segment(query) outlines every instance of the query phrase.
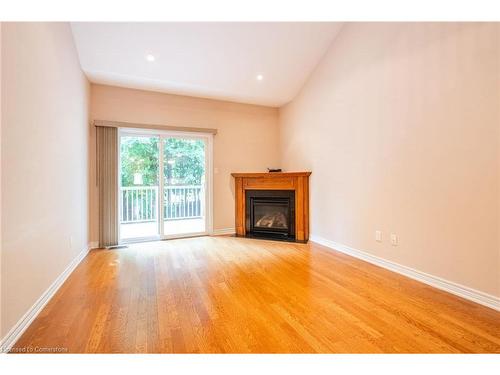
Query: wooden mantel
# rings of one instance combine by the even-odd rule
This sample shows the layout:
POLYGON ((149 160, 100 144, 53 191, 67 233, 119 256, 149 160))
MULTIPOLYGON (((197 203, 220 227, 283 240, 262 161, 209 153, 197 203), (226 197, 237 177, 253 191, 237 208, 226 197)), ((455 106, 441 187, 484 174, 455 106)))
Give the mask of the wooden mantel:
POLYGON ((245 217, 245 205, 246 203, 245 190, 291 190, 295 191, 295 240, 301 242, 307 242, 309 235, 309 177, 312 172, 273 172, 269 173, 231 173, 235 180, 235 227, 237 236, 246 236, 245 217))

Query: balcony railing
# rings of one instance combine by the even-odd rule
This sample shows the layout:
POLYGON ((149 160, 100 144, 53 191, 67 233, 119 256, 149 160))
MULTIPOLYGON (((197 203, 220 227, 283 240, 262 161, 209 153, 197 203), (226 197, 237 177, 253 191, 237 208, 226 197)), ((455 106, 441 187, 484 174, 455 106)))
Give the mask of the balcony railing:
MULTIPOLYGON (((131 187, 121 187, 120 193, 121 202, 120 219, 120 223, 135 223, 156 221, 158 216, 158 186, 135 186, 131 187)), ((164 220, 189 219, 202 217, 204 194, 203 186, 191 185, 187 186, 164 186, 164 208, 163 212, 164 220)))
POLYGON ((169 186, 165 187, 164 202, 164 219, 167 220, 181 219, 194 218, 198 218, 202 216, 202 211, 203 207, 202 202, 204 199, 204 190, 202 186, 189 185, 191 186, 169 186))

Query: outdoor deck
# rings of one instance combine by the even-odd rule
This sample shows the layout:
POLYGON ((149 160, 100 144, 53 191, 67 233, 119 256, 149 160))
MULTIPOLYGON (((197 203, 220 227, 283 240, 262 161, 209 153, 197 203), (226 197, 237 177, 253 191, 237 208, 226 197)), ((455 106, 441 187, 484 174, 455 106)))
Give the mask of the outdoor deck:
MULTIPOLYGON (((154 237, 159 235, 158 212, 158 186, 134 186, 130 187, 121 187, 120 200, 120 239, 124 240, 138 238, 154 237)), ((202 186, 171 186, 165 187, 163 202, 164 234, 168 236, 205 232, 204 203, 204 191, 202 186)))
MULTIPOLYGON (((205 220, 202 218, 196 218, 194 219, 182 219, 165 221, 164 230, 164 235, 170 235, 194 233, 205 232, 205 220)), ((157 222, 142 222, 140 223, 124 223, 120 224, 120 235, 121 239, 129 239, 154 236, 159 234, 157 222)))

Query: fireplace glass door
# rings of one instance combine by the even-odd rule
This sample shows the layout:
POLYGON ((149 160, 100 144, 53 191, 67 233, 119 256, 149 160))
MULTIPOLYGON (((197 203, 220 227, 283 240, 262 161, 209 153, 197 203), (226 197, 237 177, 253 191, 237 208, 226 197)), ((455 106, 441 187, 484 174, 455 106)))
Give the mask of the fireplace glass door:
POLYGON ((271 201, 264 199, 255 199, 253 203, 253 225, 254 229, 264 230, 269 231, 288 232, 289 225, 288 221, 290 216, 288 199, 282 199, 278 198, 271 201))
POLYGON ((295 234, 295 203, 293 191, 271 190, 246 190, 246 229, 247 235, 253 236, 288 239, 293 239, 295 234))

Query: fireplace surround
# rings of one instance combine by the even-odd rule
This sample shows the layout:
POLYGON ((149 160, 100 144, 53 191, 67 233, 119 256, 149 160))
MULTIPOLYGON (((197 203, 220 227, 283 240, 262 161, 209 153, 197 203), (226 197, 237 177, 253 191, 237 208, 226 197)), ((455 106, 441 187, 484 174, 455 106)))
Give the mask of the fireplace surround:
POLYGON ((312 172, 273 172, 271 173, 231 173, 235 180, 235 226, 236 236, 285 240, 299 242, 307 242, 309 235, 309 177, 312 172))

